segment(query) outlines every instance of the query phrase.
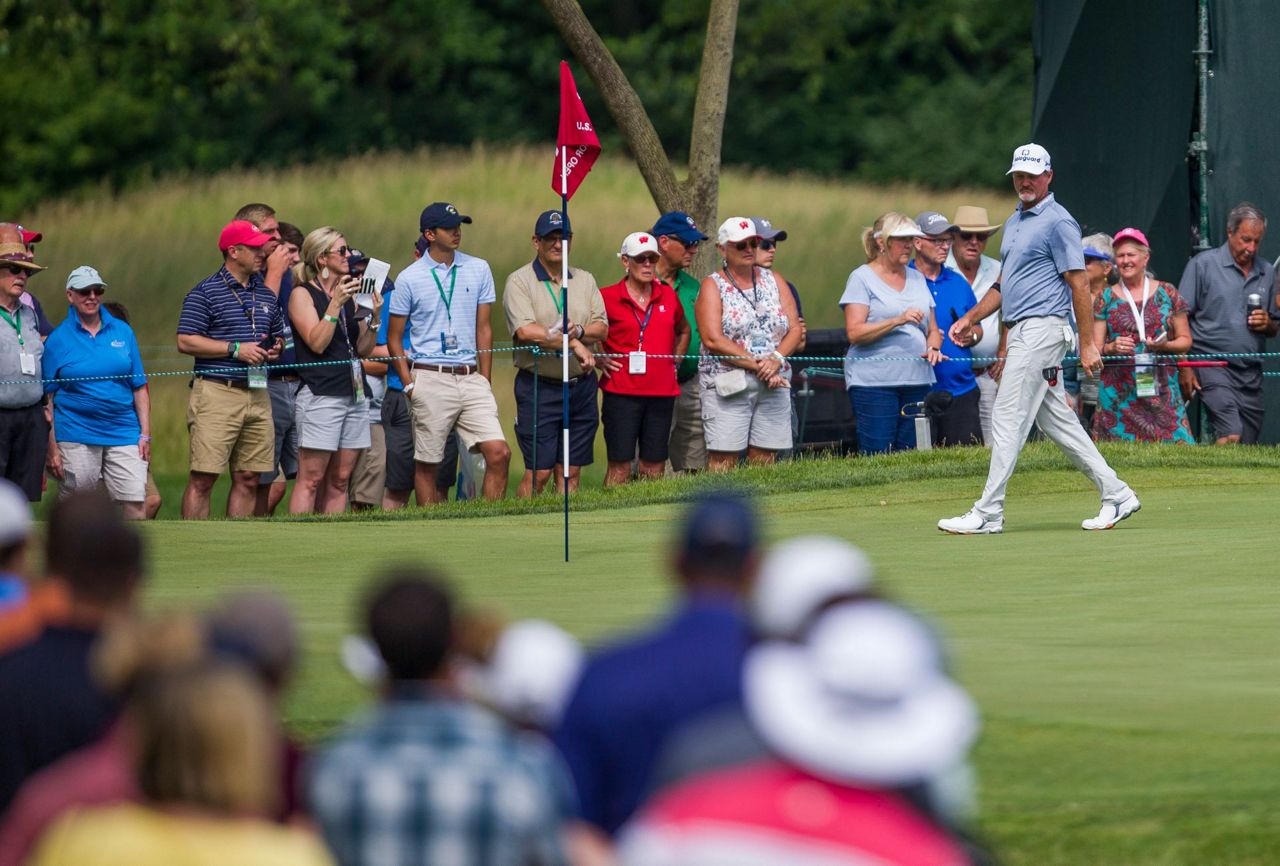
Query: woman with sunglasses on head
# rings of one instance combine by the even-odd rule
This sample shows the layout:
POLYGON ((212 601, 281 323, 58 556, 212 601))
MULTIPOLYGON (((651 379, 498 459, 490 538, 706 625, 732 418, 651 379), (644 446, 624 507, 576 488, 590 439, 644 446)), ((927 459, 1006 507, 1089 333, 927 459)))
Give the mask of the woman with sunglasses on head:
POLYGON ((856 421, 860 453, 873 454, 916 448, 913 417, 903 417, 902 408, 922 401, 936 381, 932 367, 941 360, 942 335, 936 324, 933 299, 923 274, 907 267, 914 247, 914 239, 925 236, 915 221, 892 210, 882 215, 861 235, 867 261, 850 274, 840 304, 844 311, 846 329, 850 345, 844 364, 845 380, 856 421))
POLYGON ((137 340, 130 326, 103 308, 102 299, 108 285, 94 268, 82 265, 70 273, 65 288, 70 307, 66 319, 51 333, 45 344, 43 374, 48 381, 45 388, 53 404, 53 431, 56 448, 49 456, 49 470, 60 482, 60 495, 104 485, 111 499, 120 504, 126 519, 145 519, 145 486, 151 453, 150 402, 137 340))
POLYGON ((303 381, 295 403, 295 420, 298 438, 298 472, 290 500, 290 513, 339 513, 346 509, 348 487, 359 451, 371 447, 367 401, 372 396, 359 361, 374 350, 382 300, 376 291, 372 315, 358 316, 354 299, 362 284, 350 274, 350 249, 343 235, 331 226, 312 230, 302 242, 301 291, 295 289, 289 300, 289 314, 295 336, 299 378, 303 381))
POLYGON ((792 448, 789 356, 795 351, 802 338, 795 301, 790 291, 778 289, 788 283, 780 273, 759 266, 757 255, 761 239, 751 218, 731 217, 720 226, 717 239, 723 266, 703 280, 696 307, 697 320, 702 339, 700 372, 703 391, 703 419, 710 471, 723 471, 733 466, 744 449, 751 463, 773 463, 778 451, 792 448))
POLYGON ((626 274, 622 282, 600 289, 608 321, 608 335, 604 343, 604 354, 614 356, 600 367, 605 376, 600 386, 602 391, 601 418, 607 450, 606 487, 630 480, 632 463, 638 455, 638 473, 641 478, 661 477, 668 456, 669 436, 675 401, 680 392, 676 374, 676 358, 686 353, 691 337, 691 328, 675 290, 655 277, 660 251, 653 233, 637 232, 625 237, 618 255, 626 274))

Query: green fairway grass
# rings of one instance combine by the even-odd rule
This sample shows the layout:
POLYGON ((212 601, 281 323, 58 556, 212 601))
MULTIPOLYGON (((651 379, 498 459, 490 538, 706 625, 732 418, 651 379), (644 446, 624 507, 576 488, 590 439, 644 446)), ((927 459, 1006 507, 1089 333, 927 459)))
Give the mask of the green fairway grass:
MULTIPOLYGON (((1083 533, 1078 523, 1099 507, 1095 491, 1050 446, 1035 444, 1010 486, 1004 535, 958 538, 937 532, 936 520, 966 511, 983 482, 984 451, 919 453, 872 460, 817 461, 737 474, 758 499, 769 541, 810 531, 834 534, 862 546, 875 561, 885 591, 930 615, 948 639, 958 677, 976 695, 986 727, 975 756, 982 783, 983 829, 1005 861, 1017 864, 1270 864, 1280 858, 1280 748, 1274 733, 1280 717, 1273 516, 1280 465, 1275 449, 1114 448, 1106 452, 1143 499, 1143 511, 1110 533, 1083 533)), ((663 609, 671 592, 666 561, 680 512, 676 501, 711 479, 680 479, 583 496, 572 518, 572 562, 565 564, 556 501, 488 507, 494 516, 465 518, 467 504, 418 518, 150 524, 152 573, 148 596, 151 606, 203 605, 235 586, 273 585, 295 602, 307 648, 304 672, 288 704, 289 724, 306 737, 322 737, 367 697, 338 667, 337 644, 354 627, 359 594, 380 566, 405 559, 441 568, 468 601, 498 606, 510 615, 553 618, 590 643, 640 624, 663 609)))

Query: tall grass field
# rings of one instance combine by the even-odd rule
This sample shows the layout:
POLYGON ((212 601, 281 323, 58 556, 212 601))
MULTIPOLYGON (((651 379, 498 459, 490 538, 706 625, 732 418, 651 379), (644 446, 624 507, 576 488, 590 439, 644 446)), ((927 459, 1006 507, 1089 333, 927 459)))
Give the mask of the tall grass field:
MULTIPOLYGON (((240 170, 200 179, 170 179, 123 195, 80 202, 54 202, 23 216, 23 223, 44 232, 37 258, 50 269, 28 284, 58 322, 65 312, 65 277, 76 265, 93 264, 110 284, 108 297, 127 304, 150 372, 175 374, 152 378, 154 471, 162 478, 169 515, 188 464, 185 409, 191 359, 176 352, 174 335, 185 292, 221 265, 216 234, 242 204, 264 200, 304 232, 332 224, 367 254, 393 263, 392 275, 411 262, 421 208, 434 201, 450 201, 475 222, 464 227, 463 250, 489 260, 500 294, 507 275, 532 258, 531 235, 536 214, 560 205, 550 186, 552 151, 475 149, 466 151, 421 151, 410 154, 361 158, 270 173, 240 170)), ((800 288, 809 327, 834 327, 843 323, 837 302, 849 272, 864 261, 859 234, 880 212, 893 208, 913 215, 927 208, 951 214, 960 203, 984 205, 998 222, 1012 206, 1012 199, 987 192, 930 193, 908 187, 879 188, 812 179, 730 171, 722 178, 720 215, 764 215, 789 233, 775 265, 800 288)), ((600 160, 572 201, 569 215, 575 231, 571 264, 591 271, 602 286, 622 278, 616 252, 626 234, 651 227, 658 214, 633 162, 615 156, 600 160)), ((514 443, 513 375, 509 354, 495 358, 494 386, 508 439, 514 443)), ((491 311, 496 343, 510 343, 500 298, 491 311)), ((518 449, 513 461, 513 478, 523 471, 518 449)), ((603 472, 597 467, 586 479, 598 485, 603 472)), ((713 238, 715 225, 702 227, 713 238)))

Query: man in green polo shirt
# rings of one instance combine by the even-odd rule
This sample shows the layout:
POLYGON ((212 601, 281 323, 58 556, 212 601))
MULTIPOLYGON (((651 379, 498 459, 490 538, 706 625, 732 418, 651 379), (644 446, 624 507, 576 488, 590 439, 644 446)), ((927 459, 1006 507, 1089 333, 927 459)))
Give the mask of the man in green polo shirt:
POLYGON ((697 373, 701 342, 693 309, 701 283, 687 272, 700 242, 707 239, 690 216, 684 212, 672 211, 661 216, 650 231, 657 240, 661 256, 657 265, 657 279, 675 288, 693 332, 686 359, 679 363, 677 370, 680 392, 674 411, 669 446, 669 457, 673 470, 679 472, 700 471, 706 468, 707 456, 702 427, 700 385, 697 373))

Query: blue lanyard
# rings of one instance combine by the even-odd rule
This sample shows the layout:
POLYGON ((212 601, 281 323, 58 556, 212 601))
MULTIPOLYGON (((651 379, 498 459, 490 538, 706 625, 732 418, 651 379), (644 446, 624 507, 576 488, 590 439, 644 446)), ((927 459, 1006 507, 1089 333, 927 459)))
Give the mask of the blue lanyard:
POLYGON ((629 308, 633 317, 639 326, 638 349, 642 349, 644 336, 646 330, 655 306, 654 299, 651 293, 650 299, 643 322, 633 306, 629 308))

